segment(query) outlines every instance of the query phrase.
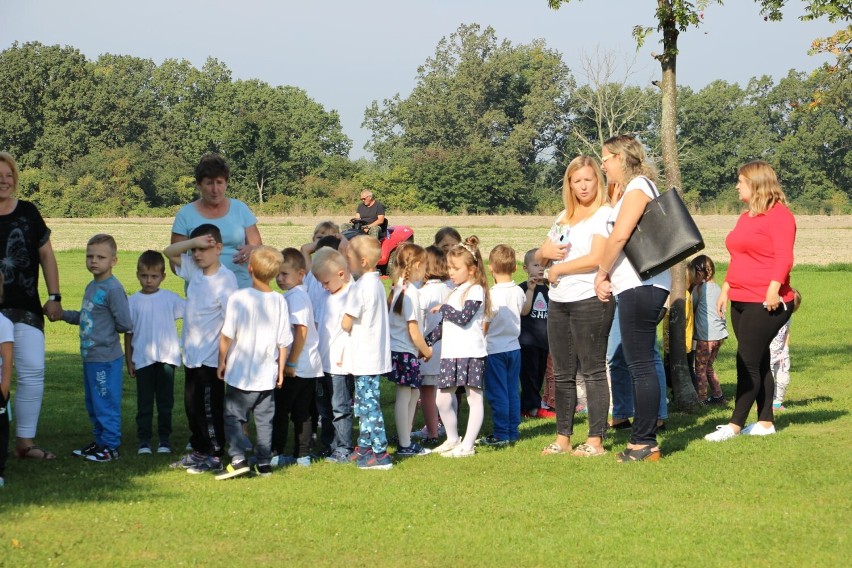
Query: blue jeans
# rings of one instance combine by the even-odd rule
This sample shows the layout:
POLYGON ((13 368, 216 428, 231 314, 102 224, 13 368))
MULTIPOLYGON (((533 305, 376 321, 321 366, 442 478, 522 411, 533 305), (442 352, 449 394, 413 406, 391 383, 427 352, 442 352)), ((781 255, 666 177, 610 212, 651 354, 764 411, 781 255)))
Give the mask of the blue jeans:
POLYGON ((486 357, 485 378, 485 396, 492 409, 493 435, 496 439, 513 441, 519 439, 520 409, 520 395, 519 391, 520 381, 521 349, 495 354, 490 354, 486 357))
POLYGON ((631 444, 656 446, 656 425, 661 399, 661 381, 665 380, 664 374, 660 374, 656 362, 659 358, 659 352, 656 348, 657 335, 656 330, 665 301, 668 296, 668 291, 654 286, 639 286, 619 293, 617 307, 622 340, 621 345, 633 384, 634 418, 630 439, 631 444))
POLYGON ((352 427, 353 423, 352 406, 352 391, 354 387, 354 381, 352 375, 333 375, 327 373, 317 381, 317 408, 321 419, 322 433, 321 439, 323 446, 329 448, 332 453, 338 450, 348 453, 352 451, 352 427))
POLYGON ((121 409, 123 356, 109 362, 83 362, 85 403, 88 414, 93 427, 93 436, 96 443, 100 446, 105 446, 111 449, 119 448, 121 441, 121 409))
POLYGON ((247 391, 228 385, 226 389, 224 403, 224 423, 225 435, 228 445, 228 453, 234 461, 242 461, 245 457, 245 449, 252 447, 251 441, 246 437, 243 431, 243 424, 248 422, 249 415, 253 413, 256 429, 256 442, 254 450, 258 465, 270 464, 273 427, 273 420, 275 409, 273 391, 247 391))
MULTIPOLYGON (((612 402, 612 417, 619 420, 631 418, 634 414, 633 395, 633 387, 626 361, 622 350, 619 317, 616 309, 609 337, 606 357, 610 375, 612 402)), ((661 393, 665 393, 665 370, 662 359, 659 354, 659 344, 658 340, 655 344, 655 353, 654 362, 660 382, 661 394, 657 418, 664 421, 668 417, 666 396, 661 393)))
POLYGON ((355 376, 355 403, 354 407, 355 415, 359 421, 359 429, 358 446, 363 449, 371 448, 376 455, 385 452, 387 448, 387 439, 380 402, 380 384, 381 374, 371 376, 355 376))

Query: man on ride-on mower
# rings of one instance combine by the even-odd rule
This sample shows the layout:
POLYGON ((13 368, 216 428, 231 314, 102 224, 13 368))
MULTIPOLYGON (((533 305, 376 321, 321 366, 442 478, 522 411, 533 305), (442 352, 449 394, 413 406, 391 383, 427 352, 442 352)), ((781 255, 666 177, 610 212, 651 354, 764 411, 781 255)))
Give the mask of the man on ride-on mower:
POLYGON ((360 197, 361 203, 357 208, 356 217, 352 219, 350 223, 345 223, 341 225, 341 232, 354 228, 374 237, 380 240, 384 228, 385 218, 385 209, 384 205, 374 199, 371 191, 366 189, 361 192, 360 197))

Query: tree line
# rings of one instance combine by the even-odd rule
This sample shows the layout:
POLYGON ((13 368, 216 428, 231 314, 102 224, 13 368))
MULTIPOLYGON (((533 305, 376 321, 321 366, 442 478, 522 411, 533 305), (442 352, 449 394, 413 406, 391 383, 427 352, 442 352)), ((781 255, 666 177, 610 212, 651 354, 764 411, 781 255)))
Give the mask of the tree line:
MULTIPOLYGON (((360 189, 370 188, 391 211, 470 213, 550 213, 560 208, 561 176, 566 163, 577 153, 599 153, 600 142, 614 132, 637 134, 653 154, 659 152, 660 94, 656 86, 634 87, 614 75, 613 57, 605 54, 578 62, 573 73, 563 56, 540 41, 516 45, 498 38, 494 29, 465 24, 438 43, 434 54, 418 68, 413 92, 376 101, 365 111, 364 124, 372 133, 367 146, 375 159, 349 160, 352 141, 343 133, 337 111, 327 110, 296 86, 272 86, 260 80, 234 80, 225 64, 210 57, 199 70, 186 60, 167 59, 159 65, 148 59, 106 54, 91 62, 74 47, 47 46, 36 42, 15 44, 0 53, 0 147, 13 153, 21 165, 21 196, 37 203, 45 216, 64 217, 169 215, 194 197, 193 166, 205 151, 222 152, 232 165, 231 194, 249 203, 258 214, 350 212, 360 189)), ((749 159, 767 159, 781 174, 785 190, 795 209, 804 212, 849 213, 852 190, 852 130, 850 110, 852 87, 828 66, 807 74, 791 70, 784 78, 755 77, 744 86, 716 80, 700 90, 678 87, 678 135, 685 199, 700 212, 736 212, 735 170, 749 159)))

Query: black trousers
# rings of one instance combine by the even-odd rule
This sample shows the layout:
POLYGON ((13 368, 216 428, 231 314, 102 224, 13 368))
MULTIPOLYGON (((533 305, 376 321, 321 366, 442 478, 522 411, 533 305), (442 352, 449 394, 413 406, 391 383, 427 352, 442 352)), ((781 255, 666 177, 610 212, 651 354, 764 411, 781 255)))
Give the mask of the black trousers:
POLYGON ((310 456, 310 451, 312 432, 312 409, 315 408, 316 378, 285 377, 283 388, 275 390, 275 413, 273 421, 273 433, 272 448, 278 454, 282 454, 285 449, 289 433, 289 422, 293 422, 295 441, 293 456, 297 457, 310 456))
POLYGON ((521 350, 520 383, 520 396, 521 412, 527 412, 540 409, 542 400, 540 395, 546 369, 548 350, 534 346, 522 345, 521 350))
POLYGON ((196 368, 185 368, 185 390, 184 395, 185 409, 191 433, 191 445, 195 451, 205 454, 219 457, 223 455, 225 441, 224 430, 224 404, 225 382, 218 379, 215 368, 204 366, 196 368))
POLYGON ((781 307, 771 312, 765 309, 761 303, 741 302, 731 302, 731 316, 732 326, 738 342, 737 357, 737 384, 735 405, 730 422, 743 428, 752 406, 756 401, 759 421, 774 421, 772 404, 774 391, 774 381, 770 364, 770 344, 780 329, 789 319, 792 313, 792 305, 786 311, 781 307))

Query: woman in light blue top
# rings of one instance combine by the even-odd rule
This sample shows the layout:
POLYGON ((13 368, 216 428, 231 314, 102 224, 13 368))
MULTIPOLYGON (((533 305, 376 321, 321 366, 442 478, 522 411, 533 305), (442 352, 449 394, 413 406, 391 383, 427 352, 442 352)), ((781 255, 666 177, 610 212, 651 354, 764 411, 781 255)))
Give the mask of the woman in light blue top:
POLYGON ((209 223, 216 225, 221 231, 224 246, 221 257, 221 262, 235 273, 240 288, 250 287, 252 281, 247 270, 247 262, 252 250, 262 244, 256 218, 246 204, 239 200, 226 197, 227 185, 229 178, 229 167, 223 158, 216 154, 205 154, 195 169, 195 178, 200 197, 195 201, 181 208, 175 218, 172 229, 171 244, 186 240, 193 229, 202 224, 209 223))

